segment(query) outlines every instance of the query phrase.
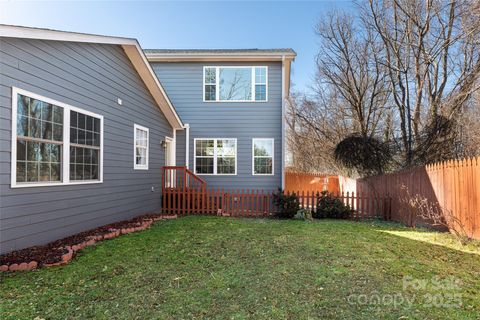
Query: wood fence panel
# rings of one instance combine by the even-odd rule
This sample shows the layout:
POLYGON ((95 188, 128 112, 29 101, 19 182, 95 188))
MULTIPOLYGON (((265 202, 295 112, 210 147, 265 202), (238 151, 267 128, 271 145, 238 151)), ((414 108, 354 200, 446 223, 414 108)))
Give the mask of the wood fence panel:
MULTIPOLYGON (((413 196, 417 195, 429 201, 442 207, 445 211, 450 213, 463 224, 469 236, 480 239, 480 157, 465 159, 453 160, 422 166, 399 172, 355 180, 344 177, 339 177, 340 191, 345 192, 354 192, 358 194, 366 192, 385 197, 392 196, 386 206, 386 211, 393 220, 412 223, 413 214, 406 202, 408 195, 413 196)), ((360 204, 357 199, 356 207, 360 204)))

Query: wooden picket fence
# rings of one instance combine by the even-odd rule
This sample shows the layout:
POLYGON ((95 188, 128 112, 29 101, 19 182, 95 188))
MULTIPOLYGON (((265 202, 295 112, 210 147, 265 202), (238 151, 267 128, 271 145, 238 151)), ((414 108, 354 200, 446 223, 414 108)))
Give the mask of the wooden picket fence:
MULTIPOLYGON (((213 189, 202 188, 198 189, 192 188, 164 188, 162 198, 163 214, 191 215, 216 215, 238 217, 266 217, 274 215, 276 208, 274 204, 274 196, 273 192, 266 192, 263 190, 235 190, 213 189)), ((355 220, 376 218, 378 219, 389 220, 391 216, 391 198, 388 196, 379 197, 372 194, 356 194, 347 192, 333 195, 349 206, 355 211, 350 218, 355 220)), ((305 192, 303 191, 294 193, 298 196, 300 208, 307 209, 315 212, 317 208, 317 204, 318 192, 305 192)))

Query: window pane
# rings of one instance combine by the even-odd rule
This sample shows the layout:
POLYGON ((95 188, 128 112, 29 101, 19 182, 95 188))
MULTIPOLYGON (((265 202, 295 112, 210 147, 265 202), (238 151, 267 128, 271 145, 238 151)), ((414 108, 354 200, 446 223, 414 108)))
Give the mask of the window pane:
POLYGON ((235 149, 236 141, 234 140, 218 140, 217 143, 217 156, 221 157, 222 156, 235 156, 235 149))
POLYGON ((29 121, 29 136, 32 137, 37 138, 41 138, 41 120, 30 118, 29 121))
POLYGON ((52 122, 53 120, 53 106, 50 104, 46 103, 42 103, 41 112, 41 118, 42 120, 52 122))
POLYGON ((205 100, 208 101, 215 101, 216 99, 216 85, 205 85, 205 100))
POLYGON ((40 159, 40 148, 39 143, 29 141, 28 143, 27 141, 27 160, 30 161, 39 161, 40 159))
POLYGON ((255 158, 254 161, 254 173, 257 174, 272 174, 272 159, 270 158, 255 158))
POLYGON ((78 113, 74 111, 70 111, 70 127, 73 127, 78 128, 78 113))
POLYGON ((214 140, 196 140, 196 156, 214 156, 214 140))
POLYGON ((28 117, 30 112, 29 113, 30 98, 22 95, 18 95, 17 98, 17 115, 22 116, 28 117))
POLYGON ((99 169, 98 165, 92 165, 92 170, 91 179, 98 180, 99 178, 99 169))
POLYGON ((98 146, 96 147, 100 146, 100 134, 96 133, 94 135, 94 146, 98 146))
MULTIPOLYGON (((53 106, 53 122, 60 124, 63 124, 63 108, 57 106, 53 106)), ((75 121, 76 124, 76 119, 74 119, 75 121)))
POLYGON ((17 161, 25 161, 26 159, 26 143, 25 141, 21 141, 17 140, 17 147, 16 145, 17 151, 17 161))
POLYGON ((205 68, 205 84, 215 84, 216 82, 216 68, 205 68))
POLYGON ((34 182, 38 181, 39 167, 40 162, 27 162, 26 170, 27 174, 27 181, 30 182, 34 182))
POLYGON ((30 117, 33 118, 37 119, 41 119, 42 102, 40 101, 35 99, 31 99, 30 104, 30 117))
POLYGON ((214 159, 212 158, 207 158, 197 157, 196 160, 196 173, 201 174, 213 174, 214 172, 214 168, 213 163, 214 165, 214 159))
POLYGON ((254 140, 254 156, 271 157, 273 157, 273 141, 271 140, 254 140))
POLYGON ((252 74, 251 68, 220 68, 219 74, 220 94, 220 100, 224 100, 228 101, 235 100, 240 101, 251 100, 252 96, 251 89, 252 91, 252 74))
POLYGON ((42 135, 41 133, 42 139, 51 140, 52 140, 53 136, 52 123, 43 121, 42 124, 42 135))
POLYGON ((42 163, 44 162, 40 163, 40 172, 39 181, 51 181, 50 178, 50 164, 48 163, 42 163))
POLYGON ((94 118, 92 117, 87 117, 86 122, 86 129, 90 131, 93 131, 93 128, 94 124, 93 126, 94 118))
POLYGON ((20 136, 29 136, 29 132, 28 128, 29 118, 22 116, 18 116, 17 119, 17 135, 20 136))
POLYGON ((72 164, 71 162, 70 167, 70 180, 76 180, 76 173, 75 164, 72 164))
POLYGON ((50 163, 51 171, 51 181, 60 181, 61 179, 61 164, 59 163, 50 163))
POLYGON ((26 162, 21 161, 17 161, 16 172, 16 181, 19 182, 25 182, 26 180, 26 162))
POLYGON ((266 85, 255 85, 255 100, 258 101, 266 101, 266 85))
POLYGON ((235 172, 235 157, 229 157, 227 158, 218 158, 217 161, 217 174, 234 174, 235 172))
POLYGON ((86 127, 86 116, 84 114, 80 113, 78 113, 78 128, 83 129, 87 128, 86 127))
POLYGON ((255 70, 255 82, 258 84, 266 84, 266 68, 264 67, 256 67, 255 70))
POLYGON ((94 130, 93 131, 97 133, 100 133, 101 128, 100 127, 100 119, 94 118, 94 128, 93 128, 94 130))

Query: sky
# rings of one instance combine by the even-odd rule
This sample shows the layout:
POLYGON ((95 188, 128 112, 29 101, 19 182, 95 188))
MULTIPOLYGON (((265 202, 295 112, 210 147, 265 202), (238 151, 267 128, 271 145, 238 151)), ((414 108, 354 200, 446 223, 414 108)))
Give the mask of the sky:
POLYGON ((106 35, 137 38, 144 49, 158 48, 165 49, 187 49, 196 48, 207 49, 230 48, 292 48, 298 53, 292 69, 292 82, 295 90, 308 93, 315 73, 315 55, 318 50, 318 42, 314 29, 316 24, 322 16, 332 10, 351 10, 355 5, 349 0, 333 1, 210 1, 80 1, 56 2, 44 1, 24 1, 20 2, 0 0, 0 23, 106 35))

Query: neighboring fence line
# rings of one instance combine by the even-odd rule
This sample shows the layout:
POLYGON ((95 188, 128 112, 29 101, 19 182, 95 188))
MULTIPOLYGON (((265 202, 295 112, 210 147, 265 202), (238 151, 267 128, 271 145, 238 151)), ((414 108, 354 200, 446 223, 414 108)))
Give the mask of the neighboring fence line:
MULTIPOLYGON (((273 202, 274 197, 273 192, 266 192, 262 190, 255 190, 251 189, 245 190, 204 189, 186 188, 164 188, 162 199, 163 214, 192 215, 218 215, 238 217, 267 217, 273 215, 276 209, 273 202)), ((357 194, 348 192, 334 195, 352 208, 354 212, 350 218, 359 220, 376 218, 386 220, 390 220, 390 197, 386 196, 379 197, 372 194, 357 194)), ((300 208, 307 209, 313 211, 317 210, 317 202, 318 192, 303 191, 301 192, 295 192, 299 199, 300 208)))
POLYGON ((338 176, 318 173, 312 173, 289 171, 285 171, 285 191, 288 192, 303 191, 318 192, 327 191, 331 193, 335 193, 339 191, 339 187, 338 176))
POLYGON ((466 159, 447 161, 419 167, 395 173, 355 180, 343 177, 339 178, 340 191, 347 192, 373 193, 380 196, 392 195, 392 220, 411 223, 412 214, 406 202, 407 192, 412 196, 419 195, 432 203, 437 204, 458 219, 462 223, 468 234, 480 240, 480 157, 466 159))

